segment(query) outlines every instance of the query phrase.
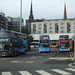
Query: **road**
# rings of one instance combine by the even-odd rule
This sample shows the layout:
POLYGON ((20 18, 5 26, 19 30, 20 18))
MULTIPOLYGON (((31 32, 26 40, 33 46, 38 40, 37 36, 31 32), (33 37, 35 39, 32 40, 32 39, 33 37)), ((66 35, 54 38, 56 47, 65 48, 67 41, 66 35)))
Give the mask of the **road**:
POLYGON ((69 52, 64 52, 60 53, 58 49, 54 48, 52 48, 50 53, 39 53, 38 48, 31 48, 31 50, 26 53, 27 54, 17 56, 15 57, 0 57, 0 75, 66 75, 70 74, 71 75, 75 75, 75 68, 68 67, 68 64, 73 62, 71 60, 69 54, 69 52))

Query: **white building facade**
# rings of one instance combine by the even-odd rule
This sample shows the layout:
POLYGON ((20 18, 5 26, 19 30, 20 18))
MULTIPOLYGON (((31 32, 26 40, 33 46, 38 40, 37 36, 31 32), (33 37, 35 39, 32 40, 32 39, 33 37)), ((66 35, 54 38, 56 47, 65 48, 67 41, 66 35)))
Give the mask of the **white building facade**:
POLYGON ((65 33, 74 33, 75 31, 75 18, 71 19, 58 19, 52 20, 54 19, 50 20, 44 20, 31 22, 31 34, 47 34, 45 33, 49 34, 53 34, 57 33, 55 34, 60 33, 58 34, 65 33))

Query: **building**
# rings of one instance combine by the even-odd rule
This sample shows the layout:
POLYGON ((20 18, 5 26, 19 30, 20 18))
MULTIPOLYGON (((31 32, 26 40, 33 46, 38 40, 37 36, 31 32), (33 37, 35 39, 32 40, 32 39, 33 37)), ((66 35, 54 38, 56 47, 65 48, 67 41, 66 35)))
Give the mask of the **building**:
POLYGON ((75 19, 52 19, 54 20, 50 19, 52 20, 43 20, 32 22, 31 23, 31 34, 49 34, 62 33, 74 33, 75 31, 75 19))
POLYGON ((13 29, 13 24, 10 22, 8 20, 5 16, 6 15, 2 12, 0 12, 0 31, 11 30, 13 29))
MULTIPOLYGON (((10 22, 13 24, 14 28, 16 28, 20 26, 20 17, 13 18, 8 16, 7 18, 9 21, 10 22)), ((24 26, 24 21, 22 17, 22 26, 24 26)))
POLYGON ((69 18, 68 20, 67 16, 66 7, 66 3, 64 6, 64 14, 63 19, 52 19, 48 20, 42 19, 34 19, 32 11, 32 2, 31 4, 31 8, 30 13, 29 20, 26 20, 29 32, 32 34, 50 34, 63 33, 74 33, 75 31, 75 18, 69 18))

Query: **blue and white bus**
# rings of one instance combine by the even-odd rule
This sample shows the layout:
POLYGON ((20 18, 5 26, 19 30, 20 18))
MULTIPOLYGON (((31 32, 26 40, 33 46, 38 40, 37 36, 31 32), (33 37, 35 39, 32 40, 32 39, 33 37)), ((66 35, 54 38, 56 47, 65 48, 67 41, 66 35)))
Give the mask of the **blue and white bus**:
POLYGON ((70 46, 69 43, 70 39, 69 41, 69 35, 60 35, 59 38, 59 51, 70 51, 70 47, 69 49, 70 46))
POLYGON ((49 35, 40 35, 39 38, 39 52, 50 52, 50 39, 49 35))
POLYGON ((28 47, 27 40, 24 39, 28 36, 26 34, 12 31, 0 31, 0 56, 15 56, 19 54, 25 53, 28 47))

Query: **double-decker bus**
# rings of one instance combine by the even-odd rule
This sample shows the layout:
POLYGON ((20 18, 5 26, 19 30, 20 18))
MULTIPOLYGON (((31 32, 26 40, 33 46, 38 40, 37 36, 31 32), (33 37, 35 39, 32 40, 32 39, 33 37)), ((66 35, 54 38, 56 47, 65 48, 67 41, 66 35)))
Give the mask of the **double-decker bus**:
POLYGON ((69 42, 69 35, 60 35, 59 38, 59 51, 70 51, 69 45, 70 47, 69 42))
POLYGON ((50 40, 49 35, 40 35, 39 38, 39 52, 50 52, 50 40))
POLYGON ((27 44, 27 38, 26 40, 27 35, 26 34, 13 31, 0 31, 0 56, 15 56, 22 53, 25 53, 28 47, 27 44))

